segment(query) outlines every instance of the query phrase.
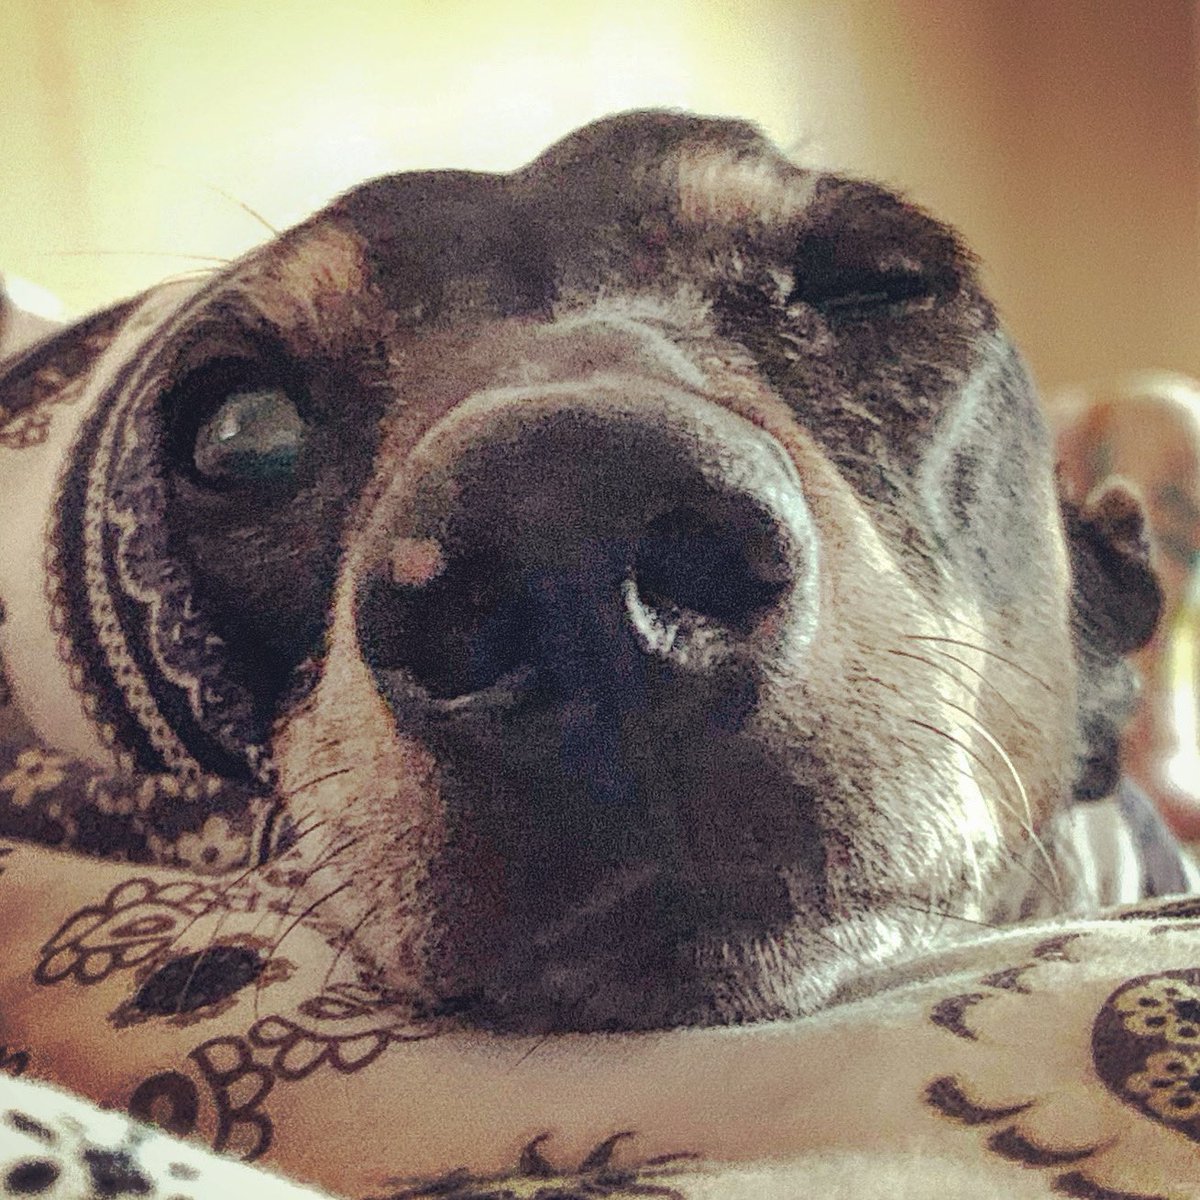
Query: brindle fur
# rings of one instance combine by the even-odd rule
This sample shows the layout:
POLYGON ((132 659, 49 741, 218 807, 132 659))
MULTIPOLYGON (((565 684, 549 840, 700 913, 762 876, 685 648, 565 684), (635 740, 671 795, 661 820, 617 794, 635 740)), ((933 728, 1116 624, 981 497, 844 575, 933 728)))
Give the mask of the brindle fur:
MULTIPOLYGON (((589 125, 513 176, 419 172, 369 182, 196 290, 146 345, 139 384, 162 394, 172 538, 264 724, 295 839, 285 851, 394 987, 483 1026, 524 1031, 649 1027, 772 1019, 813 1010, 862 969, 994 915, 1012 892, 1038 879, 1064 908, 1087 900, 1053 878, 1053 814, 1116 777, 1114 728, 1127 684, 1119 656, 1149 636, 1156 600, 1135 508, 1067 506, 1065 524, 1033 387, 954 233, 879 186, 796 168, 744 124, 642 112, 589 125), (295 476, 283 484, 215 488, 196 474, 189 453, 198 424, 234 383, 278 383, 298 399, 309 431, 295 476), (677 597, 629 600, 654 519, 695 508, 768 545, 698 619, 677 597), (498 611, 513 671, 480 672, 473 656, 498 611), (1140 606, 1113 602, 1132 581, 1140 606)), ((675 581, 706 569, 686 552, 675 581)))

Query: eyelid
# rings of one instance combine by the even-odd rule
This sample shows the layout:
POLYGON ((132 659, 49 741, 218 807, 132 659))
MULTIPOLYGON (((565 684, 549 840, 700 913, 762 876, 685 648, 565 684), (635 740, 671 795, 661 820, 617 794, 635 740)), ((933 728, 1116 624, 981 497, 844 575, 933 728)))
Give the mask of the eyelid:
POLYGON ((811 281, 807 288, 799 280, 792 297, 793 301, 802 300, 826 311, 834 311, 853 308, 865 308, 896 304, 926 296, 933 290, 929 278, 918 272, 882 271, 873 274, 865 270, 861 275, 852 273, 828 281, 822 280, 811 281), (819 285, 823 282, 828 284, 824 289, 819 285))

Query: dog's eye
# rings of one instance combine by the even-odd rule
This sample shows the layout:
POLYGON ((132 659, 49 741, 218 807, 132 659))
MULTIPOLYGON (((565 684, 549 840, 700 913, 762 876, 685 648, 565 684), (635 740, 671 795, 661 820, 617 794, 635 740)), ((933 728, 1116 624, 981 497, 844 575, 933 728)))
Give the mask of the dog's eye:
POLYGON ((887 271, 857 271, 832 277, 814 276, 800 282, 793 293, 792 299, 810 304, 830 314, 855 310, 864 310, 900 304, 929 294, 929 282, 921 273, 902 270, 887 271))
POLYGON ((918 261, 905 255, 863 256, 852 243, 844 245, 833 239, 813 239, 805 246, 796 270, 795 284, 788 302, 809 304, 831 317, 851 316, 899 306, 931 296, 938 287, 938 280, 918 261))
POLYGON ((295 404, 283 388, 265 386, 232 391, 198 428, 191 454, 196 471, 206 479, 226 483, 272 481, 287 478, 295 470, 307 428, 295 404))

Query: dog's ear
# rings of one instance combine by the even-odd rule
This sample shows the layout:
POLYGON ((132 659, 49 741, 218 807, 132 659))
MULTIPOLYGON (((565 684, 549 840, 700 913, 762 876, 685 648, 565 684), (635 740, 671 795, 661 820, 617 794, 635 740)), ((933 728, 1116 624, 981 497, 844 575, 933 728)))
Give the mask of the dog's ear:
POLYGON ((1124 656, 1146 645, 1152 638, 1162 612, 1163 595, 1151 563, 1151 550, 1142 505, 1136 493, 1123 482, 1108 483, 1081 503, 1064 497, 1061 504, 1069 551, 1072 576, 1072 625, 1079 671, 1079 722, 1080 738, 1074 794, 1077 799, 1096 799, 1112 793, 1120 778, 1120 734, 1136 703, 1137 682, 1124 656))
POLYGON ((1106 485, 1080 505, 1065 500, 1063 508, 1070 548, 1076 621, 1086 621, 1091 638, 1102 642, 1114 653, 1121 656, 1144 646, 1153 636, 1162 609, 1162 592, 1150 561, 1151 545, 1141 501, 1131 486, 1119 480, 1106 485))

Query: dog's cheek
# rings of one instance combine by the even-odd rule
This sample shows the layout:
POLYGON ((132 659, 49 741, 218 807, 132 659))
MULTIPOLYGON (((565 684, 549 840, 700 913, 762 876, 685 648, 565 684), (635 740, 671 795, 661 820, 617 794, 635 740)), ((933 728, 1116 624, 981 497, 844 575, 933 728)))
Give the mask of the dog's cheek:
POLYGON ((328 654, 315 689, 277 723, 273 749, 292 833, 279 865, 299 873, 304 882, 297 899, 301 907, 320 901, 322 915, 358 932, 358 941, 385 970, 389 985, 420 993, 424 984, 430 924, 429 867, 442 856, 445 834, 436 763, 421 740, 398 734, 386 705, 356 649, 351 620, 342 616, 343 604, 335 616, 328 654))
MULTIPOLYGON (((959 622, 946 636, 980 647, 984 654, 978 714, 984 743, 976 749, 1005 799, 1005 821, 1017 842, 1027 840, 1069 793, 1069 775, 1075 736, 1076 666, 1071 637, 1069 561, 1058 506, 1049 439, 1032 384, 1014 350, 1001 335, 984 344, 974 370, 931 442, 917 475, 917 492, 939 550, 939 563, 958 591, 974 597, 980 614, 974 624, 959 622)), ((948 643, 943 648, 948 654, 959 649, 948 643)))
POLYGON ((741 416, 768 430, 796 464, 817 529, 821 556, 818 632, 802 655, 775 663, 761 710, 768 742, 797 758, 795 775, 812 779, 811 791, 826 845, 825 920, 848 918, 918 889, 973 904, 974 894, 964 898, 962 879, 970 863, 973 887, 995 862, 1003 831, 1003 806, 994 800, 995 787, 970 754, 970 736, 963 729, 975 720, 986 656, 971 647, 957 647, 961 668, 947 672, 927 647, 953 637, 959 621, 975 627, 979 616, 970 592, 957 596, 953 614, 942 604, 930 605, 903 567, 901 552, 888 540, 874 511, 865 505, 815 440, 799 428, 788 409, 766 392, 744 389, 733 402, 741 416))

